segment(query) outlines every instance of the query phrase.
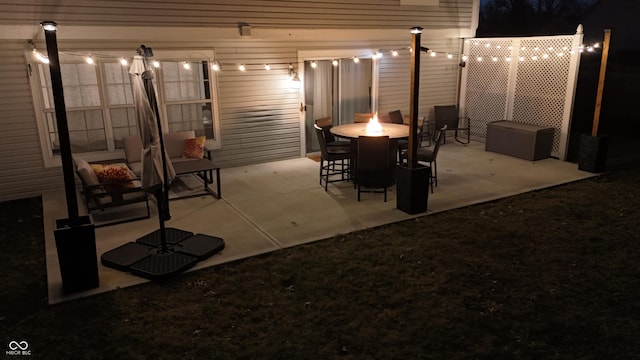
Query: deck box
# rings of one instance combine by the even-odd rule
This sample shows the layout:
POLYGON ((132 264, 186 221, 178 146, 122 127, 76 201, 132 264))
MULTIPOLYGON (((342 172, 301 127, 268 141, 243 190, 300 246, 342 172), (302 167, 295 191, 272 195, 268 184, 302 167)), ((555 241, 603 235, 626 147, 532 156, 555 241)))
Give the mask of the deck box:
POLYGON ((543 159, 551 156, 554 129, 550 127, 546 127, 504 120, 487 123, 487 133, 485 146, 485 150, 499 153, 533 161, 543 159))

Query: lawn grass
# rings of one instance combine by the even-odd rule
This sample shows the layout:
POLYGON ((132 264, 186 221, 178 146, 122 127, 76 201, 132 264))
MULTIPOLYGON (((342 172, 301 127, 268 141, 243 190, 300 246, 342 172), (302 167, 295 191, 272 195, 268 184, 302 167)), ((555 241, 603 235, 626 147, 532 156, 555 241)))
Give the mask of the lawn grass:
POLYGON ((344 235, 190 273, 181 274, 163 284, 150 283, 51 306, 47 305, 41 199, 36 198, 0 203, 2 243, 5 251, 0 254, 0 333, 5 349, 11 340, 28 340, 33 359, 472 359, 640 359, 640 208, 640 170, 625 170, 548 189, 344 235))

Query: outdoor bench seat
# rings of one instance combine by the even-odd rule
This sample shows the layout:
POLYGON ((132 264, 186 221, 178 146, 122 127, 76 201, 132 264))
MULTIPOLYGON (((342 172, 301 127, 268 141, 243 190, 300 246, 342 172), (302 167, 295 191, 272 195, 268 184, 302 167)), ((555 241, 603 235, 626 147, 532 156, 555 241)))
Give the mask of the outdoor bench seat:
MULTIPOLYGON (((205 154, 202 159, 198 158, 187 158, 183 157, 186 140, 196 138, 194 130, 176 132, 164 133, 163 137, 166 153, 174 166, 177 175, 192 174, 198 175, 204 182, 204 190, 212 194, 217 198, 221 198, 220 168, 212 161, 211 151, 205 148, 205 154), (215 174, 216 191, 210 191, 208 185, 214 183, 214 170, 215 174)), ((123 138, 123 145, 127 164, 138 177, 141 177, 142 165, 142 154, 143 146, 142 141, 138 135, 134 135, 123 138)))
POLYGON ((147 193, 141 187, 141 182, 129 168, 124 163, 106 164, 94 164, 92 165, 111 166, 125 168, 128 170, 129 179, 106 181, 100 181, 91 164, 82 159, 74 158, 75 169, 81 183, 81 193, 86 207, 89 214, 93 214, 97 211, 103 211, 110 208, 114 208, 132 204, 143 203, 145 204, 146 211, 143 215, 110 221, 96 226, 97 227, 144 219, 150 218, 150 211, 147 193))

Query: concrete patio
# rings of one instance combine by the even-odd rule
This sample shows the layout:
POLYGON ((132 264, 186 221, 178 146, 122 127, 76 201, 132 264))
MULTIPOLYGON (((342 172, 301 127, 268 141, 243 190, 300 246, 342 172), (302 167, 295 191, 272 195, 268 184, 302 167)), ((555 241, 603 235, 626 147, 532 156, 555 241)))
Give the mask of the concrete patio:
MULTIPOLYGON (((587 178, 596 175, 576 169, 578 165, 550 158, 534 162, 484 151, 484 143, 472 141, 469 145, 461 145, 451 141, 441 147, 438 156, 438 186, 429 197, 427 213, 410 215, 396 209, 395 187, 390 191, 388 202, 384 203, 382 193, 362 193, 362 200, 358 203, 352 183, 332 183, 327 193, 318 183, 318 162, 308 158, 301 158, 270 163, 223 169, 221 173, 223 197, 202 196, 170 201, 172 218, 165 226, 221 237, 226 241, 226 248, 221 252, 197 264, 191 271, 323 239, 329 238, 337 234, 346 233, 484 202, 587 178)), ((66 204, 63 191, 43 193, 43 204, 49 303, 52 304, 142 283, 149 280, 99 265, 100 286, 92 290, 70 294, 63 294, 54 237, 55 220, 66 217, 66 204)), ((155 204, 151 202, 152 213, 149 219, 95 229, 98 260, 103 253, 158 229, 155 204)))

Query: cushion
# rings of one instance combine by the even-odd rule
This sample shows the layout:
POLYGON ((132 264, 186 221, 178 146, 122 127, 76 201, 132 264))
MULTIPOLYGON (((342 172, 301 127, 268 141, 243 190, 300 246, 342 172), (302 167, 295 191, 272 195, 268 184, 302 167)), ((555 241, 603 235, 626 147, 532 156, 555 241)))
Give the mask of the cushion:
POLYGON ((139 135, 128 136, 123 138, 123 146, 126 158, 128 163, 139 162, 141 161, 141 155, 143 146, 142 141, 139 135))
POLYGON ((185 146, 185 140, 188 139, 195 138, 196 136, 193 130, 187 131, 181 131, 165 133, 163 135, 165 149, 167 154, 171 159, 176 158, 182 158, 185 146))
POLYGON ((100 182, 96 174, 91 167, 87 161, 79 158, 74 158, 75 163, 77 172, 85 186, 91 186, 98 185, 100 182))
POLYGON ((132 179, 130 171, 126 164, 91 164, 91 167, 95 173, 101 184, 110 183, 110 184, 105 185, 105 190, 112 191, 116 191, 123 188, 132 188, 136 186, 130 180, 132 179))
POLYGON ((183 158, 193 158, 202 159, 204 155, 204 148, 206 137, 204 136, 200 136, 195 138, 186 140, 183 152, 183 158))

